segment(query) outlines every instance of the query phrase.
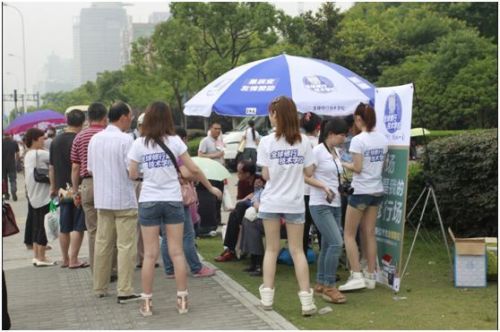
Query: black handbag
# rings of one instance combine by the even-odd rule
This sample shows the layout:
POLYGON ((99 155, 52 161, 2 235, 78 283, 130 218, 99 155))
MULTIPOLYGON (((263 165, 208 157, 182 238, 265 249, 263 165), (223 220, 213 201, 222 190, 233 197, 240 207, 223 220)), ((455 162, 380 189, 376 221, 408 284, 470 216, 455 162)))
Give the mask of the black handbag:
POLYGON ((45 168, 40 168, 36 167, 38 164, 38 159, 37 150, 36 153, 36 164, 33 173, 35 182, 44 183, 50 184, 49 174, 49 170, 45 168))

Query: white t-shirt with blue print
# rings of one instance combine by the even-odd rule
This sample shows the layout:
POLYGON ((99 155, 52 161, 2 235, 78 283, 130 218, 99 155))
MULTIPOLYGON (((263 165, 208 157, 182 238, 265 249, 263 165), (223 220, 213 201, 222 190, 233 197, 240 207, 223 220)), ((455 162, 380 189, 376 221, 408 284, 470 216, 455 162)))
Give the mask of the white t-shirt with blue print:
POLYGON ((306 136, 302 134, 302 141, 296 143, 292 146, 282 137, 277 140, 274 133, 262 138, 258 147, 257 158, 257 165, 264 167, 268 167, 270 179, 266 183, 264 190, 261 195, 260 201, 259 212, 276 213, 305 213, 304 194, 304 179, 303 168, 313 165, 313 160, 311 144, 306 136))
MULTIPOLYGON (((182 196, 177 172, 174 165, 168 156, 161 147, 156 143, 153 148, 151 140, 147 147, 144 143, 146 138, 142 137, 135 140, 128 154, 129 159, 142 164, 143 181, 139 201, 140 202, 165 201, 182 202, 182 196)), ((187 151, 187 147, 179 136, 168 136, 164 142, 177 159, 182 154, 187 151)))
POLYGON ((350 153, 357 153, 363 155, 363 161, 361 174, 353 173, 352 187, 354 188, 354 195, 361 194, 382 194, 383 192, 382 173, 385 156, 388 150, 388 141, 383 135, 377 132, 362 132, 352 138, 349 150, 350 153))

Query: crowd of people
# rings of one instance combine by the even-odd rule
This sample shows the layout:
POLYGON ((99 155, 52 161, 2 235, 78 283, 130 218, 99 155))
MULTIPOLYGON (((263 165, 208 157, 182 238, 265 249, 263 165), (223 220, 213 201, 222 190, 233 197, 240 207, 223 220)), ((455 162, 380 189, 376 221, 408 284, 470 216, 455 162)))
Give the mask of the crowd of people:
MULTIPOLYGON (((94 294, 99 298, 109 296, 110 283, 116 281, 117 303, 141 301, 140 312, 144 317, 152 315, 154 270, 161 253, 165 274, 176 281, 176 305, 179 313, 188 313, 188 267, 194 277, 210 277, 216 272, 201 263, 196 252, 195 235, 213 234, 221 223, 221 201, 224 190, 224 181, 208 179, 187 153, 187 131, 175 127, 170 107, 164 102, 153 102, 138 118, 136 131, 129 133, 133 118, 131 107, 123 102, 116 102, 108 109, 97 101, 88 107, 87 118, 82 110, 74 109, 66 114, 67 126, 59 135, 48 135, 38 128, 29 129, 24 136, 26 151, 23 158, 28 207, 25 244, 33 244, 33 265, 37 267, 57 265, 47 255, 47 238, 43 225, 51 201, 58 201, 60 226, 59 240, 62 258, 61 268, 91 268, 94 294), (142 294, 135 293, 132 283, 134 268, 141 268, 142 294), (183 194, 184 185, 195 186, 198 200, 187 204, 183 194), (86 230, 90 261, 79 259, 79 253, 86 230), (48 170, 45 181, 43 170, 48 170)), ((238 258, 238 251, 250 256, 250 265, 244 271, 264 279, 259 289, 263 309, 272 310, 276 286, 275 275, 281 239, 286 238, 294 265, 302 314, 306 316, 316 313, 315 294, 332 303, 345 303, 348 298, 341 292, 375 287, 376 257, 375 222, 383 191, 381 175, 387 148, 385 137, 375 132, 375 112, 371 106, 361 103, 350 117, 325 119, 309 111, 300 118, 293 100, 282 95, 269 103, 268 114, 273 131, 266 136, 260 136, 251 120, 242 138, 242 157, 237 167, 237 201, 229 216, 223 242, 224 251, 214 260, 227 263, 238 258), (315 285, 311 287, 307 255, 312 245, 311 233, 317 234, 320 249, 315 285), (351 275, 344 285, 337 287, 337 271, 344 243, 351 275)), ((206 137, 200 143, 197 155, 225 164, 220 122, 213 122, 206 137)), ((12 199, 17 200, 11 165, 3 163, 3 182, 10 181, 12 199)), ((3 149, 19 161, 19 150, 4 136, 3 149)))
MULTIPOLYGON (((285 96, 274 100, 269 106, 269 118, 275 131, 263 138, 252 136, 256 143, 256 164, 248 154, 238 165, 238 202, 229 217, 223 243, 224 251, 214 259, 218 262, 227 262, 238 259, 238 251, 250 256, 250 266, 244 270, 252 276, 263 276, 263 283, 259 289, 262 307, 272 310, 275 288, 276 263, 280 249, 280 239, 286 238, 295 269, 303 315, 310 315, 316 312, 313 294, 319 295, 326 301, 337 304, 346 303, 347 299, 344 292, 365 288, 374 289, 376 282, 376 248, 375 225, 379 206, 383 196, 382 169, 387 151, 387 142, 384 136, 374 131, 376 121, 374 109, 366 104, 359 104, 353 115, 322 120, 320 116, 309 112, 304 114, 300 120, 294 102, 285 96), (310 287, 309 272, 306 257, 311 245, 312 226, 317 237, 320 251, 317 263, 316 282, 314 288, 310 287), (344 246, 344 242, 351 275, 345 284, 337 287, 338 277, 337 271, 344 246)), ((243 140, 249 140, 249 134, 253 129, 251 125, 244 135, 243 140)))

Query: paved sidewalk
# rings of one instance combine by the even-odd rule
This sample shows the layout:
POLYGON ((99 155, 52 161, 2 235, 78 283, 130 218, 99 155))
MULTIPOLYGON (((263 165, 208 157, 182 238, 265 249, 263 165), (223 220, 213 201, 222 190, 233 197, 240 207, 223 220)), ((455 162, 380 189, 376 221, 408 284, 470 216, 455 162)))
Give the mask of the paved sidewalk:
MULTIPOLYGON (((139 302, 124 304, 116 304, 116 284, 111 284, 110 296, 99 299, 93 296, 90 269, 64 269, 59 266, 35 268, 31 263, 32 252, 26 249, 23 243, 27 206, 24 190, 20 190, 18 202, 9 201, 13 207, 21 233, 3 239, 2 266, 5 271, 8 295, 8 307, 12 322, 12 329, 81 329, 107 330, 120 329, 177 329, 251 330, 298 329, 274 311, 268 312, 261 309, 257 298, 220 271, 212 278, 189 278, 190 310, 187 315, 179 315, 176 310, 175 297, 175 280, 165 279, 162 267, 156 269, 153 298, 154 306, 154 315, 145 319, 138 313, 139 302)), ((47 253, 52 259, 61 260, 58 242, 50 243, 54 248, 47 253)), ((135 270, 134 285, 136 292, 140 292, 140 270, 135 270)), ((87 238, 85 237, 80 256, 84 259, 88 256, 87 238)), ((18 175, 18 188, 24 188, 22 177, 18 175)))

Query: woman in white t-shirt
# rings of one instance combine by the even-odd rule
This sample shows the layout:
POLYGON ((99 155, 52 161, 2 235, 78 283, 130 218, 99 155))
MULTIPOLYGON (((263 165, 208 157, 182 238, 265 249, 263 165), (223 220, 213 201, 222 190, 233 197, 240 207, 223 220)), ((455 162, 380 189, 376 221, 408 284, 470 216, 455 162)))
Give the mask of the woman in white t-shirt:
POLYGON ((245 144, 242 156, 242 160, 251 160, 254 164, 257 159, 257 147, 261 138, 259 133, 254 129, 255 123, 252 119, 248 121, 248 127, 245 131, 244 136, 243 134, 242 140, 245 144))
POLYGON ((308 266, 302 245, 305 207, 303 198, 304 192, 304 175, 311 176, 313 164, 311 147, 305 136, 300 134, 297 110, 294 101, 282 95, 271 102, 268 109, 270 122, 276 129, 275 133, 263 137, 258 147, 257 164, 262 166, 262 176, 267 182, 266 186, 261 195, 258 218, 263 219, 266 247, 263 264, 263 283, 259 288, 261 299, 261 303, 265 310, 272 310, 275 287, 274 283, 277 259, 280 248, 280 220, 284 220, 286 224, 288 242, 300 290, 298 294, 302 307, 302 315, 310 315, 316 312, 313 296, 313 291, 310 287, 308 266))
POLYGON ((309 207, 315 224, 321 234, 321 249, 318 261, 316 284, 313 291, 327 301, 338 304, 346 302, 346 298, 336 287, 336 273, 343 246, 341 219, 341 202, 339 190, 343 169, 340 158, 340 154, 336 147, 344 142, 348 129, 346 122, 341 118, 334 118, 323 122, 320 136, 319 143, 313 150, 314 162, 314 175, 310 178, 306 177, 306 183, 311 184, 309 207))
POLYGON ((152 312, 152 290, 154 274, 154 266, 159 254, 159 243, 160 227, 165 227, 168 241, 168 250, 174 266, 177 291, 177 308, 180 314, 188 312, 187 294, 187 273, 183 248, 184 207, 178 175, 174 162, 158 142, 162 142, 171 152, 175 159, 180 158, 186 167, 209 191, 220 199, 223 195, 217 188, 213 187, 187 153, 187 147, 181 139, 176 135, 171 110, 165 102, 154 102, 147 107, 142 128, 143 136, 135 140, 128 154, 130 160, 129 169, 129 175, 131 179, 137 179, 139 175, 139 162, 142 166, 143 181, 139 201, 139 209, 138 213, 144 245, 144 257, 141 275, 143 291, 141 295, 144 300, 139 312, 144 316, 150 316, 152 312))
POLYGON ((50 183, 44 183, 36 182, 34 176, 34 169, 37 168, 49 169, 49 152, 44 149, 45 136, 43 131, 37 128, 31 128, 26 133, 24 137, 25 143, 28 149, 24 158, 24 164, 26 187, 29 203, 32 208, 32 226, 33 248, 33 265, 37 266, 49 266, 57 264, 45 256, 47 241, 44 225, 44 216, 49 213, 50 193, 50 183))
POLYGON ((353 163, 343 163, 344 167, 353 171, 352 187, 355 191, 349 198, 345 221, 344 238, 346 251, 351 269, 351 275, 346 284, 339 287, 339 291, 347 291, 365 288, 374 289, 376 284, 376 262, 377 248, 375 231, 378 209, 383 197, 382 171, 384 162, 388 149, 387 139, 381 134, 374 131, 376 123, 376 117, 374 109, 370 106, 365 104, 359 104, 354 113, 355 125, 362 132, 353 137, 349 149, 353 159, 353 163), (368 265, 367 271, 361 272, 358 247, 356 241, 356 235, 359 226, 361 231, 362 242, 368 265))

